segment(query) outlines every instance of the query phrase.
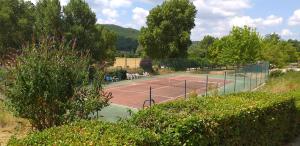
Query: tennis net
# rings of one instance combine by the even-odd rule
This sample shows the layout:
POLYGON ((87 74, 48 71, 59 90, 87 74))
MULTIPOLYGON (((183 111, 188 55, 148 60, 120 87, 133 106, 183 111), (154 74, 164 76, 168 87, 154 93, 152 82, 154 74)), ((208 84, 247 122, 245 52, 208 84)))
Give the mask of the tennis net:
POLYGON ((197 89, 206 88, 206 85, 212 87, 210 86, 214 86, 218 87, 220 83, 218 82, 214 82, 200 81, 186 80, 170 79, 161 79, 157 80, 152 80, 147 82, 151 85, 159 85, 175 87, 182 88, 186 88, 184 87, 191 89, 197 89))

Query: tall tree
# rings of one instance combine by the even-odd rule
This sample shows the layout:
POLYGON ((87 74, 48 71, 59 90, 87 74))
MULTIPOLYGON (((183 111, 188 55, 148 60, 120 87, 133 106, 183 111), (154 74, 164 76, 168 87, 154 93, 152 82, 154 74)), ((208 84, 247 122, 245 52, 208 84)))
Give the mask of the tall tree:
POLYGON ((288 42, 292 44, 296 49, 297 47, 297 51, 300 52, 300 41, 296 40, 289 39, 288 42))
POLYGON ((35 34, 36 32, 38 38, 43 37, 58 37, 58 38, 62 37, 63 31, 63 26, 61 8, 60 1, 58 0, 39 0, 36 5, 35 20, 36 18, 35 25, 35 34))
POLYGON ((70 40, 75 40, 76 42, 76 49, 81 50, 85 49, 90 50, 94 49, 95 47, 95 42, 94 44, 95 38, 95 31, 97 31, 95 26, 96 22, 96 17, 95 13, 91 10, 88 4, 83 0, 70 0, 70 2, 65 6, 63 10, 64 14, 64 18, 66 31, 66 37, 70 40))
POLYGON ((196 61, 201 64, 206 65, 208 64, 208 51, 209 47, 211 47, 216 39, 217 38, 215 38, 211 36, 207 35, 201 41, 196 44, 189 47, 188 52, 189 58, 196 61))
POLYGON ((278 67, 282 67, 286 65, 287 63, 292 62, 296 62, 298 58, 297 52, 297 48, 292 45, 294 44, 289 41, 286 41, 281 39, 280 35, 273 33, 274 34, 269 34, 264 38, 263 43, 262 51, 261 55, 262 59, 268 61, 272 64, 277 66, 278 67))
POLYGON ((68 40, 74 42, 76 50, 85 52, 89 51, 94 60, 102 62, 103 60, 109 61, 114 61, 114 55, 116 39, 115 34, 110 32, 102 27, 96 25, 96 16, 87 3, 83 0, 72 0, 63 8, 64 15, 65 29, 66 27, 65 35, 68 40))
POLYGON ((149 15, 147 18, 147 27, 143 27, 140 34, 139 41, 145 50, 147 56, 151 57, 153 59, 175 58, 178 57, 187 57, 187 52, 188 46, 191 45, 190 34, 191 34, 191 30, 195 25, 194 21, 196 13, 196 9, 192 2, 188 0, 170 0, 162 2, 163 4, 151 10, 149 15))
POLYGON ((0 58, 4 57, 8 52, 12 50, 19 49, 29 41, 32 39, 33 28, 34 18, 33 13, 34 15, 34 5, 30 2, 25 2, 22 0, 1 0, 0 3, 0 54, 0 58))
POLYGON ((218 50, 217 55, 216 53, 214 57, 219 57, 222 61, 223 65, 241 65, 249 63, 253 63, 258 60, 259 60, 261 48, 261 38, 259 34, 257 33, 255 29, 245 26, 243 27, 233 27, 229 35, 224 37, 216 42, 217 43, 213 46, 212 51, 218 50))

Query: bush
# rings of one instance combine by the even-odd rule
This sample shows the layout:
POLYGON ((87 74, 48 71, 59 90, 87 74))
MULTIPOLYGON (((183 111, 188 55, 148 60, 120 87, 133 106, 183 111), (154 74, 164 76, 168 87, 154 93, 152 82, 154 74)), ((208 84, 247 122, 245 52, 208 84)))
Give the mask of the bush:
POLYGON ((151 59, 142 59, 140 62, 140 66, 144 71, 149 72, 153 72, 152 64, 153 66, 152 61, 151 59))
POLYGON ((108 70, 107 74, 113 77, 114 76, 118 77, 120 80, 126 80, 127 76, 126 73, 127 75, 127 71, 122 69, 114 69, 109 71, 108 70))
POLYGON ((280 70, 274 70, 276 71, 272 71, 270 74, 270 77, 273 78, 279 77, 285 74, 280 70))
POLYGON ((18 113, 21 117, 29 119, 31 123, 36 129, 41 130, 54 126, 62 125, 64 123, 73 121, 77 119, 86 118, 89 113, 93 110, 100 109, 108 105, 109 98, 102 96, 101 85, 101 79, 96 78, 93 87, 86 88, 89 82, 88 73, 89 60, 87 56, 81 56, 67 47, 50 41, 44 41, 36 46, 25 48, 23 53, 17 60, 17 65, 12 71, 12 81, 7 93, 7 96, 18 113))
POLYGON ((296 129, 296 112, 294 99, 289 95, 280 95, 264 93, 244 93, 240 94, 234 94, 223 97, 218 97, 200 98, 193 96, 187 100, 182 99, 167 103, 157 105, 149 109, 140 111, 131 119, 114 124, 110 124, 101 122, 82 122, 56 128, 49 129, 29 136, 22 140, 18 140, 14 139, 10 141, 11 145, 102 145, 280 145, 294 136, 296 129))
POLYGON ((132 125, 122 124, 116 124, 106 123, 98 121, 82 121, 60 127, 52 128, 45 130, 46 131, 36 133, 28 136, 22 140, 18 140, 14 138, 10 140, 8 145, 69 145, 101 145, 105 146, 126 145, 141 145, 145 146, 150 145, 156 144, 158 138, 159 137, 152 132, 148 130, 142 129, 132 125))
POLYGON ((296 127, 296 120, 294 99, 288 96, 287 97, 278 95, 263 93, 245 93, 241 94, 235 94, 224 97, 216 97, 203 99, 199 98, 194 98, 187 101, 177 101, 155 106, 152 109, 141 111, 131 119, 132 124, 144 128, 149 129, 160 135, 160 145, 280 145, 287 140, 294 136, 296 127))

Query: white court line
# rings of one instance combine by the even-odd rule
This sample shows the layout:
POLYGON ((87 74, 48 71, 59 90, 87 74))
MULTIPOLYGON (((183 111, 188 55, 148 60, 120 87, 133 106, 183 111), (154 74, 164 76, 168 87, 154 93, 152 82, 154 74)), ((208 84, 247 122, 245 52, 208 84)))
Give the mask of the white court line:
MULTIPOLYGON (((123 92, 136 93, 149 94, 149 92, 145 91, 133 91, 121 89, 119 88, 125 87, 129 87, 139 85, 150 85, 148 86, 154 85, 161 86, 163 87, 153 88, 152 87, 152 91, 156 90, 170 87, 179 88, 185 88, 183 87, 176 87, 176 84, 181 84, 183 83, 179 81, 185 81, 185 80, 176 80, 178 81, 180 82, 176 83, 172 83, 174 84, 173 86, 171 85, 152 84, 151 85, 151 81, 161 81, 161 79, 153 79, 155 80, 150 80, 144 81, 140 83, 129 84, 127 85, 122 85, 114 87, 107 88, 106 90, 110 90, 110 89, 114 90, 114 89, 118 91, 118 90, 123 92)), ((168 98, 160 103, 176 99, 180 97, 184 97, 185 94, 181 94, 175 97, 161 95, 153 93, 151 94, 154 96, 168 98)), ((175 80, 176 77, 172 77, 168 78, 165 78, 170 82, 171 79, 175 80)), ((207 87, 205 86, 195 89, 201 91, 201 89, 205 89, 207 87)), ((201 82, 201 81, 189 81, 193 82, 205 83, 205 81, 201 82)), ((219 85, 219 83, 217 82, 207 82, 209 83, 213 83, 219 85)), ((187 95, 189 94, 191 93, 187 93, 187 95)), ((188 81, 190 80, 187 80, 188 81)))
MULTIPOLYGON (((149 92, 145 91, 134 91, 119 89, 117 89, 117 90, 125 92, 138 93, 142 93, 149 94, 149 92)), ((152 91, 155 90, 169 87, 171 86, 161 86, 163 87, 153 88, 152 91)), ((172 97, 162 95, 152 94, 153 95, 159 96, 167 98, 174 98, 172 97)))

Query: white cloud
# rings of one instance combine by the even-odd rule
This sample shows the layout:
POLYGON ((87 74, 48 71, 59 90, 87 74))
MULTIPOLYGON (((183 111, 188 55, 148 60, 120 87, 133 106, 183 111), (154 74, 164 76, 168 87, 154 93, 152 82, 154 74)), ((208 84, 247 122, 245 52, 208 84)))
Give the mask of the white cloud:
MULTIPOLYGON (((191 35, 192 40, 199 40, 203 38, 203 36, 208 35, 213 35, 219 37, 224 35, 229 32, 229 31, 231 27, 231 23, 238 23, 236 22, 237 18, 243 17, 240 15, 242 10, 247 9, 252 7, 252 5, 249 0, 193 0, 193 3, 196 7, 197 11, 197 15, 195 21, 196 26, 195 27, 192 31, 192 37, 191 35), (236 17, 237 17, 236 20, 231 20, 236 17)), ((246 21, 247 22, 246 18, 242 18, 246 21)))
POLYGON ((110 18, 115 18, 119 16, 118 12, 116 11, 118 10, 107 8, 106 8, 102 10, 102 14, 110 18))
POLYGON ((229 23, 230 23, 230 26, 238 26, 240 27, 246 25, 252 27, 257 27, 257 25, 258 25, 264 20, 261 18, 252 18, 249 16, 237 16, 233 18, 232 18, 229 23))
POLYGON ((146 18, 149 14, 149 11, 139 7, 137 7, 132 10, 133 15, 132 18, 134 23, 136 23, 133 25, 137 26, 134 28, 140 28, 140 27, 145 25, 146 23, 146 18))
POLYGON ((107 18, 109 19, 98 19, 97 22, 99 24, 113 24, 120 25, 120 24, 116 19, 112 18, 107 18))
POLYGON ((272 26, 280 24, 283 22, 283 19, 284 18, 273 15, 271 15, 266 18, 253 18, 249 16, 237 16, 233 18, 232 18, 230 22, 231 26, 243 26, 245 25, 253 27, 264 26, 272 26))
POLYGON ((250 8, 251 6, 250 2, 247 0, 205 0, 194 0, 193 3, 198 11, 198 15, 203 18, 215 18, 232 16, 236 15, 239 11, 243 9, 250 8))
POLYGON ((128 7, 132 5, 132 1, 130 0, 95 0, 95 3, 104 6, 102 7, 117 8, 124 7, 128 7))
POLYGON ((283 22, 283 18, 278 16, 273 15, 269 15, 269 16, 265 18, 259 17, 253 17, 242 14, 244 10, 251 8, 253 4, 248 0, 194 0, 193 2, 196 7, 197 11, 197 17, 195 21, 196 26, 192 31, 192 37, 191 35, 192 40, 198 40, 202 39, 206 35, 213 35, 217 37, 223 36, 227 34, 231 30, 232 26, 243 26, 245 25, 253 27, 264 28, 281 24, 283 22))
POLYGON ((268 16, 265 20, 263 20, 262 24, 265 26, 271 26, 281 24, 283 21, 283 19, 284 18, 280 17, 273 15, 268 16))
POLYGON ((288 23, 290 26, 299 25, 300 25, 300 9, 296 10, 295 10, 293 14, 289 19, 288 23))
MULTIPOLYGON (((68 4, 69 0, 60 0, 61 7, 62 6, 64 6, 68 4)), ((30 1, 34 4, 35 4, 40 0, 28 0, 26 1, 30 1)))
POLYGON ((162 2, 164 0, 140 0, 147 3, 151 3, 156 4, 162 2))
POLYGON ((289 29, 283 29, 280 34, 282 35, 280 36, 286 37, 290 37, 294 35, 289 29))

